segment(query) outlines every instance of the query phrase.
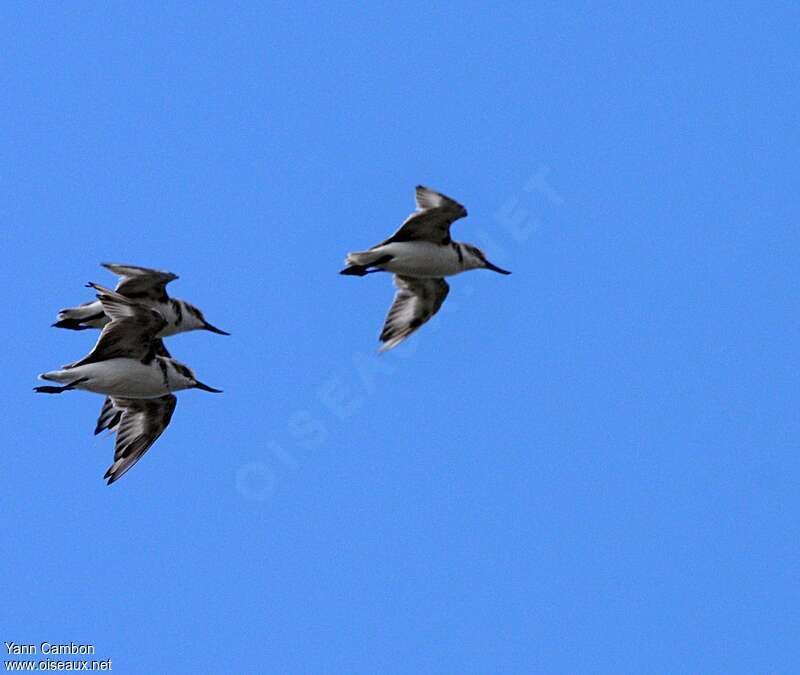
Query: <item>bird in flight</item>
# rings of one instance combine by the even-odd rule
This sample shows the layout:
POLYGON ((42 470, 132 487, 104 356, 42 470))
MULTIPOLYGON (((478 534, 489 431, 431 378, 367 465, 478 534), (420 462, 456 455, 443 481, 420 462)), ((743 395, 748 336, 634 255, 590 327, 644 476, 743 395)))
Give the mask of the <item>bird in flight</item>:
POLYGON ((39 379, 60 383, 61 386, 46 385, 34 388, 39 393, 56 394, 76 389, 107 395, 94 433, 107 429, 117 432, 114 462, 104 476, 111 485, 139 460, 169 424, 176 405, 176 398, 172 392, 193 388, 216 393, 221 391, 199 381, 192 370, 169 355, 160 338, 167 324, 165 317, 151 305, 141 303, 97 284, 89 283, 96 290, 102 313, 108 318, 93 349, 85 357, 58 370, 41 374, 39 379))
MULTIPOLYGON (((165 337, 184 332, 200 329, 223 335, 230 335, 206 321, 201 310, 186 301, 169 297, 166 290, 166 285, 179 277, 173 273, 131 265, 103 263, 103 267, 121 277, 115 290, 118 294, 154 308, 163 316, 166 322, 157 337, 165 337)), ((75 307, 61 310, 58 315, 58 321, 52 326, 74 330, 85 330, 91 328, 101 328, 110 321, 98 299, 75 307)))
POLYGON ((466 209, 453 199, 423 186, 416 186, 416 211, 409 216, 391 237, 365 251, 348 253, 346 260, 347 267, 339 274, 361 276, 380 271, 393 273, 397 291, 380 335, 381 351, 389 350, 403 341, 438 312, 449 292, 449 286, 444 278, 472 269, 487 269, 506 275, 511 273, 488 261, 484 253, 475 245, 451 240, 450 227, 453 222, 468 215, 466 209))

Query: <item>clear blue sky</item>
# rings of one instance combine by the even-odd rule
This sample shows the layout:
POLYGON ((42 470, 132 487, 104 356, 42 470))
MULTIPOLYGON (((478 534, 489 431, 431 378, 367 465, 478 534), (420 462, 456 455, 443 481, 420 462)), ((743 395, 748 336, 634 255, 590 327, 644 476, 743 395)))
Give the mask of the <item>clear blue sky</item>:
POLYGON ((120 672, 419 673, 788 673, 797 670, 800 447, 798 443, 798 47, 800 12, 794 3, 627 3, 403 4, 402 8, 297 3, 2 4, 1 190, 6 330, 2 510, 5 515, 2 640, 88 642, 120 672), (51 398, 32 394, 36 374, 86 354, 95 335, 50 329, 58 309, 89 298, 84 282, 114 283, 101 260, 160 267, 180 274, 171 292, 196 303, 232 337, 196 333, 170 338, 169 349, 225 395, 181 392, 172 425, 136 468, 109 489, 101 478, 113 455, 112 439, 91 437, 101 398, 81 391, 51 398), (512 277, 478 271, 455 277, 443 312, 396 351, 378 358, 376 338, 393 293, 389 276, 338 277, 344 254, 381 241, 410 211, 417 182, 442 190, 465 204, 471 216, 453 227, 454 237, 481 245, 512 277))

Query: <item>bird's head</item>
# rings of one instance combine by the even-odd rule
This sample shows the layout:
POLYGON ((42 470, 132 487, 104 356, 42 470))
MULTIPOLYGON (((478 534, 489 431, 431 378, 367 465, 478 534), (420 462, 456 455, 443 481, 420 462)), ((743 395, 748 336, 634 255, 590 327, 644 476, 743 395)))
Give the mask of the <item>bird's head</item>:
POLYGON ((170 359, 167 373, 167 377, 171 390, 175 391, 185 389, 195 388, 214 393, 221 393, 222 390, 213 388, 199 381, 191 369, 184 365, 174 360, 170 359))
POLYGON ((488 261, 483 251, 477 247, 470 244, 464 244, 467 255, 465 257, 466 269, 484 268, 501 274, 508 275, 512 273, 501 268, 488 261))
POLYGON ((193 305, 181 300, 186 317, 183 321, 190 326, 190 330, 205 330, 222 335, 229 335, 231 334, 214 326, 205 320, 204 316, 201 310, 193 305))

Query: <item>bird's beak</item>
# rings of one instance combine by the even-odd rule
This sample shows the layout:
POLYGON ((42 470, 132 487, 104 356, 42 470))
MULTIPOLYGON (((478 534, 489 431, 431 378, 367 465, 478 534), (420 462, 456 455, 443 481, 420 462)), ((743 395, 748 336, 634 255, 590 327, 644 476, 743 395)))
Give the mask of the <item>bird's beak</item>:
POLYGON ((222 390, 216 389, 196 380, 193 387, 209 392, 214 393, 222 393, 222 390))
POLYGON ((218 328, 206 322, 205 322, 202 328, 209 331, 217 334, 229 336, 229 333, 218 328))
POLYGON ((498 267, 495 265, 485 260, 485 268, 498 273, 505 275, 510 275, 511 272, 498 267))

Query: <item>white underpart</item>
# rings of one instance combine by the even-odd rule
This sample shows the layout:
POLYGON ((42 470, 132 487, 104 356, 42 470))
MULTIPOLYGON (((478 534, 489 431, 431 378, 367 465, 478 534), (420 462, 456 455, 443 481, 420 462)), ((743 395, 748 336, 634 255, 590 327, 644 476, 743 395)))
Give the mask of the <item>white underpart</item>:
MULTIPOLYGON (((156 358, 146 366, 136 359, 124 358, 116 358, 95 363, 88 364, 72 368, 41 374, 40 379, 67 384, 83 378, 88 378, 86 382, 77 384, 76 388, 115 397, 132 398, 154 398, 162 396, 170 392, 170 388, 166 385, 163 373, 156 358)), ((172 390, 185 387, 175 387, 173 382, 172 390)))
POLYGON ((378 257, 385 255, 392 255, 393 259, 387 263, 379 265, 380 268, 401 275, 417 277, 434 277, 438 278, 455 275, 465 271, 465 267, 454 248, 450 245, 443 245, 425 241, 413 241, 409 242, 395 242, 381 246, 371 251, 378 257))
POLYGON ((167 323, 166 327, 159 332, 157 337, 162 338, 203 328, 204 322, 191 313, 183 300, 173 300, 165 303, 153 303, 153 307, 162 314, 167 323), (173 302, 177 302, 180 306, 181 310, 179 324, 178 321, 179 316, 174 307, 173 302))
POLYGON ((193 329, 197 326, 189 325, 189 321, 195 319, 186 311, 182 311, 181 323, 176 324, 177 316, 170 302, 164 303, 153 303, 152 306, 159 311, 167 322, 167 325, 156 336, 160 338, 167 337, 193 329))

